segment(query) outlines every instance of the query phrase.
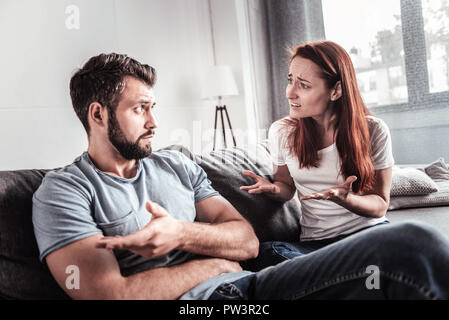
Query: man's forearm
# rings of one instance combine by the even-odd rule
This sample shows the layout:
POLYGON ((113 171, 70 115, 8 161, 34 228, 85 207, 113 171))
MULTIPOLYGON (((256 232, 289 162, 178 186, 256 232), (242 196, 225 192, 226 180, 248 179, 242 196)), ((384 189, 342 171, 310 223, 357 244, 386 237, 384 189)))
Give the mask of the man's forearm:
POLYGON ((235 262, 216 258, 195 259, 176 266, 158 268, 145 271, 125 278, 119 289, 115 291, 113 299, 120 299, 135 300, 139 299, 158 300, 170 300, 177 299, 185 293, 199 284, 211 278, 220 274, 225 273, 241 271, 240 266, 235 262))
POLYGON ((212 224, 197 222, 183 222, 184 226, 182 236, 181 246, 177 249, 201 255, 218 257, 238 261, 254 258, 257 256, 259 243, 250 225, 239 220, 235 220, 216 224, 212 224))

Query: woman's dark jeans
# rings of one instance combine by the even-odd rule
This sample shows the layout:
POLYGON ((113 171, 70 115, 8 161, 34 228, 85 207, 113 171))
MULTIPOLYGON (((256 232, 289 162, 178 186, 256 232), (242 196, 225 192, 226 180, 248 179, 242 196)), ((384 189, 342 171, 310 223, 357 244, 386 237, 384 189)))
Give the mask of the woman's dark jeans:
POLYGON ((330 242, 293 243, 271 242, 261 244, 261 255, 255 266, 263 269, 234 282, 222 284, 215 290, 210 299, 271 299, 275 300, 290 299, 449 299, 449 239, 431 226, 419 223, 400 223, 393 225, 378 225, 330 242))

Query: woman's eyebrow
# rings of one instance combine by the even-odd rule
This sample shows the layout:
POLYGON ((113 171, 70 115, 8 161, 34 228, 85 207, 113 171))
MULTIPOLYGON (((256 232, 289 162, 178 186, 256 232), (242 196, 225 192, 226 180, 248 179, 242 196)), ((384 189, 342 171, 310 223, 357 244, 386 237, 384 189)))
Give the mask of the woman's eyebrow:
POLYGON ((305 81, 306 82, 311 83, 311 82, 298 76, 297 75, 297 79, 302 80, 300 81, 305 81))
MULTIPOLYGON (((297 79, 301 81, 305 81, 306 82, 311 83, 311 82, 298 76, 297 75, 297 79)), ((288 75, 289 78, 293 76, 290 72, 288 75)))

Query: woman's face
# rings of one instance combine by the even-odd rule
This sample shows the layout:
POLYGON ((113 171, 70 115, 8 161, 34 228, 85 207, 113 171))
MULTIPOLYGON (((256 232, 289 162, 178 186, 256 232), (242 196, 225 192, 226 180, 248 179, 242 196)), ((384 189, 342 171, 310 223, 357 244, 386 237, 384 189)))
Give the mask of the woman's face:
POLYGON ((320 77, 321 72, 320 67, 310 60, 297 56, 290 63, 288 78, 288 84, 286 88, 286 96, 289 102, 290 108, 290 117, 295 119, 311 117, 318 121, 322 120, 327 113, 331 117, 331 110, 330 105, 332 89, 329 89, 325 80, 320 77))

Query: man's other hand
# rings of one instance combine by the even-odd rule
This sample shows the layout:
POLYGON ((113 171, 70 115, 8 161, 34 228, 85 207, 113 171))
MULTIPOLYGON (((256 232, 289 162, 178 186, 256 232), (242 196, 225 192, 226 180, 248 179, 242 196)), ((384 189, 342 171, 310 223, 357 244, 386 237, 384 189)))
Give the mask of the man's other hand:
POLYGON ((104 237, 99 240, 96 245, 97 248, 128 250, 143 257, 152 258, 164 255, 175 249, 181 244, 183 231, 182 230, 183 226, 182 222, 173 218, 166 210, 156 203, 148 201, 146 204, 147 211, 152 214, 152 219, 144 228, 136 232, 126 236, 104 237))

